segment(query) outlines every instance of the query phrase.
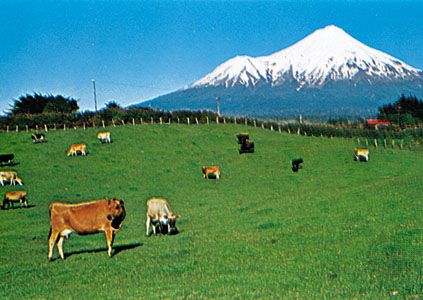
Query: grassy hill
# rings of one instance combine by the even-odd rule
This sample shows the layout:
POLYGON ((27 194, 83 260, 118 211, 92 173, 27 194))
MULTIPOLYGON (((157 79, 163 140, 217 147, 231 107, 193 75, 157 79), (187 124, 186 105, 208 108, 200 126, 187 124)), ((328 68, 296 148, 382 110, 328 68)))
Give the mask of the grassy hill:
MULTIPOLYGON (((48 143, 33 145, 28 133, 0 133, 0 153, 14 153, 19 164, 12 168, 18 171, 25 183, 23 187, 0 187, 1 193, 22 188, 29 191, 29 203, 35 207, 0 211, 0 298, 77 298, 208 299, 215 298, 238 299, 260 298, 339 299, 378 299, 388 297, 392 291, 398 291, 401 298, 422 297, 422 197, 423 153, 396 149, 371 149, 370 163, 359 163, 352 160, 353 142, 349 140, 305 137, 234 125, 202 125, 189 127, 185 125, 145 125, 111 128, 113 143, 101 145, 96 139, 97 129, 62 131, 52 131, 47 135, 48 143), (127 215, 124 225, 115 240, 116 256, 108 258, 104 235, 72 236, 64 245, 67 260, 47 262, 47 238, 49 230, 48 204, 52 201, 76 202, 115 196, 125 200, 127 215), (179 235, 145 237, 145 201, 152 196, 165 196, 182 219, 178 221, 179 235), (256 145, 256 154, 239 156, 235 134, 248 130, 256 145), (222 180, 204 180, 200 171, 203 165, 221 165, 222 180), (65 152, 71 143, 88 143, 88 157, 66 157, 65 152), (293 157, 303 157, 305 164, 299 173, 291 173, 290 162, 293 157)), ((56 247, 54 257, 59 258, 56 247)))

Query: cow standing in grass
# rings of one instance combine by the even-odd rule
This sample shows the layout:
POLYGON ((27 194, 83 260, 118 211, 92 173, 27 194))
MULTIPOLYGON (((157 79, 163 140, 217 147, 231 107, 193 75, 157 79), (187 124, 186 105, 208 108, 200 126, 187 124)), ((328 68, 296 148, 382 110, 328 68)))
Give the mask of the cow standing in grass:
POLYGON ((359 161, 363 161, 368 162, 369 160, 369 151, 370 150, 366 149, 355 148, 353 154, 354 152, 354 160, 359 161))
POLYGON ((36 133, 32 134, 31 136, 33 143, 39 143, 46 142, 45 135, 41 133, 42 134, 34 134, 36 133))
POLYGON ((102 143, 111 143, 111 141, 110 132, 99 132, 97 135, 97 139, 102 143))
POLYGON ((121 227, 126 214, 123 200, 114 199, 109 199, 86 202, 74 204, 68 203, 52 202, 49 207, 50 217, 50 231, 48 243, 49 246, 48 259, 52 260, 53 249, 56 243, 61 258, 65 259, 62 246, 65 238, 67 239, 71 233, 76 233, 82 235, 104 232, 106 237, 108 249, 108 255, 112 257, 112 249, 114 238, 121 227))
POLYGON ((77 156, 79 152, 80 153, 84 156, 86 155, 86 144, 73 144, 69 149, 67 152, 67 156, 77 156))
POLYGON ((6 204, 9 209, 11 204, 13 208, 15 202, 19 202, 20 204, 21 209, 24 204, 26 208, 28 206, 27 193, 26 191, 10 191, 5 193, 4 199, 2 205, 2 209, 6 208, 6 204))
POLYGON ((147 201, 146 226, 146 236, 150 235, 151 227, 155 236, 157 233, 157 227, 159 228, 161 233, 165 234, 166 233, 172 234, 178 232, 176 226, 176 219, 180 218, 180 215, 174 215, 167 200, 162 198, 152 198, 147 201))
POLYGON ((202 169, 203 177, 206 179, 208 179, 210 175, 214 176, 216 179, 220 179, 220 167, 216 166, 203 166, 202 169))
POLYGON ((19 185, 23 185, 23 183, 21 179, 19 177, 16 171, 12 171, 10 170, 8 171, 0 171, 0 182, 3 187, 5 184, 5 182, 9 182, 10 185, 16 185, 17 182, 19 185))

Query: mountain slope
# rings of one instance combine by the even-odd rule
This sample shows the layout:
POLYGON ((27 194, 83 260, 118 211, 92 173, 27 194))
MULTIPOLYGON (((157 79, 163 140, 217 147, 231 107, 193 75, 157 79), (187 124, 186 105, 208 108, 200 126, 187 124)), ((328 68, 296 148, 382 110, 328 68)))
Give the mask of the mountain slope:
POLYGON ((209 108, 215 97, 221 97, 223 112, 231 114, 266 115, 275 116, 296 113, 333 113, 358 114, 374 111, 378 105, 394 100, 402 93, 422 96, 423 76, 420 70, 409 65, 396 58, 365 45, 337 27, 332 25, 316 31, 290 47, 270 55, 261 57, 237 56, 223 63, 210 73, 182 90, 158 98, 146 104, 154 107, 167 109, 186 108, 198 109, 209 108))

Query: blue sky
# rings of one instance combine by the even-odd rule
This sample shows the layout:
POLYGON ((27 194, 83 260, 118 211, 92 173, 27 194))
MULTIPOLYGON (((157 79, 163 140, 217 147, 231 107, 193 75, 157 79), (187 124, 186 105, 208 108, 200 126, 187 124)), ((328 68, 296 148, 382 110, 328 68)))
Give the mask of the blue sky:
POLYGON ((337 25, 362 42, 396 57, 415 67, 423 69, 423 1, 186 1, 36 1, 0 0, 0 111, 4 111, 15 98, 22 94, 36 92, 60 94, 78 99, 81 109, 94 109, 91 79, 96 79, 99 107, 112 100, 125 105, 139 102, 180 88, 204 76, 226 60, 237 55, 267 55, 287 47, 319 28, 332 24, 337 25))

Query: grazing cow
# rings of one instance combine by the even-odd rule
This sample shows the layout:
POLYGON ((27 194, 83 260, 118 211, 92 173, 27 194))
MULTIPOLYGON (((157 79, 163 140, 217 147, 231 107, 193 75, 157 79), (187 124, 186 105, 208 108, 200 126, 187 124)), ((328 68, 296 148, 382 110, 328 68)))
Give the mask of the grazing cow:
POLYGON ((99 132, 97 135, 97 139, 102 143, 111 143, 110 132, 99 132))
POLYGON ((363 161, 368 162, 369 158, 369 151, 370 150, 366 149, 355 148, 354 151, 354 160, 359 161, 363 161))
POLYGON ((82 235, 104 232, 106 237, 108 249, 108 255, 112 257, 112 248, 115 235, 121 227, 126 214, 124 206, 124 201, 114 198, 113 200, 109 199, 99 200, 74 204, 68 203, 52 202, 49 207, 50 215, 50 230, 48 243, 49 247, 48 257, 49 261, 52 259, 53 249, 56 243, 61 258, 65 259, 62 246, 65 238, 67 239, 71 233, 76 233, 82 235))
POLYGON ((254 153, 254 142, 251 142, 247 140, 243 145, 242 143, 239 151, 240 154, 247 153, 254 153))
POLYGON ((20 208, 24 204, 26 208, 28 206, 27 193, 26 191, 8 191, 10 192, 6 192, 4 198, 2 205, 2 209, 6 208, 6 204, 8 209, 9 207, 10 209, 10 203, 14 208, 14 203, 17 202, 21 203, 20 204, 20 208))
POLYGON ((36 133, 32 134, 31 136, 33 143, 39 143, 46 142, 45 136, 46 135, 41 133, 39 134, 34 134, 36 133))
POLYGON ((150 236, 150 227, 152 227, 154 235, 158 234, 157 233, 157 227, 159 227, 161 233, 166 234, 166 233, 173 234, 178 232, 176 226, 176 219, 180 218, 180 215, 174 215, 167 200, 162 198, 152 198, 147 201, 146 226, 146 236, 150 236))
POLYGON ((8 181, 10 185, 16 185, 17 182, 19 185, 23 185, 23 183, 21 179, 18 176, 16 171, 9 170, 7 171, 4 170, 0 171, 0 182, 3 187, 6 181, 8 181))
POLYGON ((13 165, 14 163, 14 154, 0 154, 0 166, 7 165, 13 165))
POLYGON ((203 166, 202 168, 202 172, 205 179, 208 179, 210 174, 211 175, 214 176, 216 179, 220 179, 220 167, 218 166, 203 166))
POLYGON ((247 133, 241 133, 237 135, 236 136, 238 140, 238 144, 245 144, 249 139, 249 134, 247 133))
POLYGON ((293 159, 292 162, 292 171, 294 172, 298 172, 299 168, 303 168, 302 167, 300 164, 304 163, 302 158, 297 158, 299 159, 293 159))
POLYGON ((79 151, 84 157, 86 154, 86 144, 73 144, 69 149, 67 152, 67 156, 77 156, 79 151))

